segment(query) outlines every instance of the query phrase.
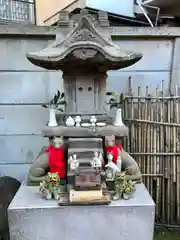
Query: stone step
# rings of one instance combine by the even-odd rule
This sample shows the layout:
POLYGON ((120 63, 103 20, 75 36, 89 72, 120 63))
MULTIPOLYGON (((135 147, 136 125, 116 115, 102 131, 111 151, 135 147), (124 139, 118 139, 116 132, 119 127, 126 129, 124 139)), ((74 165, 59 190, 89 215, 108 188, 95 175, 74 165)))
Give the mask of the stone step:
POLYGON ((96 148, 101 148, 103 147, 103 143, 101 138, 70 138, 68 141, 68 146, 71 148, 91 148, 89 149, 96 148))

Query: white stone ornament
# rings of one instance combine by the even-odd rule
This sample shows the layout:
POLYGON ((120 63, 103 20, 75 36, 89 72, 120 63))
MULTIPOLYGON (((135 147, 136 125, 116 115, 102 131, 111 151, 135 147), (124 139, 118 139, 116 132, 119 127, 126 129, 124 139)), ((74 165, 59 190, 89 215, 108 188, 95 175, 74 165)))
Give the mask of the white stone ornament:
POLYGON ((81 117, 80 116, 76 116, 75 120, 76 126, 76 127, 80 127, 81 119, 81 117))
POLYGON ((75 123, 74 119, 70 116, 69 116, 66 121, 66 125, 69 127, 71 127, 75 125, 75 123))
POLYGON ((95 116, 91 116, 90 121, 92 126, 95 127, 96 125, 97 120, 95 116))

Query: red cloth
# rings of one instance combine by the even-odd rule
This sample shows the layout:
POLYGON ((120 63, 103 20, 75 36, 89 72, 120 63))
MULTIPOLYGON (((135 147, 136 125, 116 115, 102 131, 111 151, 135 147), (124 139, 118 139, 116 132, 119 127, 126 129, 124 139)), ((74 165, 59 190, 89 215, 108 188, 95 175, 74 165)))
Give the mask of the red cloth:
POLYGON ((50 145, 51 146, 47 147, 45 151, 48 152, 49 164, 50 172, 53 173, 58 173, 60 178, 65 178, 66 172, 66 162, 64 156, 64 148, 63 146, 57 149, 54 146, 50 145))
POLYGON ((107 154, 110 153, 113 155, 113 163, 117 164, 118 154, 118 150, 119 148, 121 152, 123 148, 120 144, 118 144, 111 147, 112 146, 106 146, 106 152, 107 154))

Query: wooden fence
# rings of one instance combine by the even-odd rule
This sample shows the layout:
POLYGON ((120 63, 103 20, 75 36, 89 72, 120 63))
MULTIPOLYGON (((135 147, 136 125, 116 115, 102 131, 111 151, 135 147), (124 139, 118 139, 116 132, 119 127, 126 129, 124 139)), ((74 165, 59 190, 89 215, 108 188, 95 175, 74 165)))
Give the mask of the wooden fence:
POLYGON ((156 222, 168 225, 180 225, 180 96, 171 96, 167 97, 163 96, 163 81, 162 84, 161 95, 156 88, 155 97, 150 96, 148 92, 148 86, 146 89, 145 97, 141 97, 140 88, 138 88, 137 98, 130 95, 123 98, 124 120, 130 131, 129 140, 128 138, 126 148, 136 160, 142 172, 144 182, 156 204, 156 222))

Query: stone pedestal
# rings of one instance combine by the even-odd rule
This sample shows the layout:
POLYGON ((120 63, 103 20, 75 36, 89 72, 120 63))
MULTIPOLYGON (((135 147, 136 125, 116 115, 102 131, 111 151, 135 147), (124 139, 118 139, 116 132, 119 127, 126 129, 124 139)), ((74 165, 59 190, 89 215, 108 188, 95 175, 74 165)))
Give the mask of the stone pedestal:
POLYGON ((38 193, 38 188, 22 185, 13 200, 8 209, 8 214, 10 233, 10 240, 37 240, 41 239, 46 240, 52 239, 75 240, 118 240, 130 240, 134 239, 153 240, 155 205, 151 197, 143 184, 140 184, 136 186, 136 190, 132 199, 128 200, 113 201, 110 205, 94 206, 81 206, 59 207, 56 201, 49 201, 42 199, 38 193))

